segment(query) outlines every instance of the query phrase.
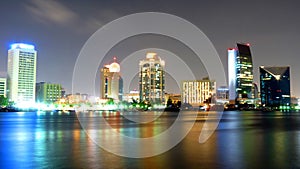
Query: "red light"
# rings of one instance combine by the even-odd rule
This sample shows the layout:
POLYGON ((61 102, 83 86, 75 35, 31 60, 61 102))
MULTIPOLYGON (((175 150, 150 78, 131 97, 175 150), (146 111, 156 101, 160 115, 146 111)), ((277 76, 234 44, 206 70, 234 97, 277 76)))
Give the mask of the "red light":
POLYGON ((228 50, 237 50, 234 48, 228 48, 228 50))
POLYGON ((245 45, 250 46, 250 43, 248 43, 245 45))

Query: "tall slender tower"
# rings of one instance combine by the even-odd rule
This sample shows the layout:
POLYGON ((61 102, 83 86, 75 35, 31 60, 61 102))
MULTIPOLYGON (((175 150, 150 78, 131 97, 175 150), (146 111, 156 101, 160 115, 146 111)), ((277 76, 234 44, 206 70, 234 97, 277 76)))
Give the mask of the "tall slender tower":
POLYGON ((250 44, 237 43, 237 47, 228 49, 228 70, 229 92, 229 98, 230 102, 233 102, 237 100, 243 99, 252 98, 253 75, 253 68, 252 57, 250 49, 250 44))
POLYGON ((236 62, 237 80, 236 84, 237 96, 239 98, 252 98, 252 94, 253 76, 253 68, 252 57, 250 49, 250 44, 242 44, 238 43, 237 45, 238 53, 236 62))
POLYGON ((8 96, 9 100, 18 103, 34 103, 35 101, 36 67, 37 52, 34 46, 32 45, 21 43, 14 43, 8 51, 8 80, 7 79, 8 85, 8 96))
POLYGON ((229 48, 228 51, 228 73, 229 91, 229 101, 231 102, 235 102, 236 96, 237 96, 236 91, 236 63, 237 53, 237 49, 233 48, 229 48))
POLYGON ((123 90, 123 81, 120 75, 120 66, 117 62, 116 64, 116 58, 114 58, 114 62, 109 65, 105 65, 101 70, 101 85, 100 89, 101 93, 101 98, 111 98, 115 100, 116 101, 120 101, 122 100, 123 90))
POLYGON ((155 53, 147 53, 146 58, 146 59, 140 61, 139 65, 140 73, 140 78, 139 82, 140 90, 140 101, 148 101, 154 103, 164 103, 165 88, 164 73, 165 62, 155 53))

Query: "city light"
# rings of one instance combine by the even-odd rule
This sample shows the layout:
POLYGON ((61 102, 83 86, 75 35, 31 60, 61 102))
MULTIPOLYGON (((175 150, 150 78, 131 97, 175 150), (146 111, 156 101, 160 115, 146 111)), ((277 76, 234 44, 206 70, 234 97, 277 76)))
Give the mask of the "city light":
POLYGON ((150 52, 146 54, 146 58, 150 59, 154 58, 155 55, 156 57, 157 53, 150 52))
POLYGON ((15 44, 11 44, 11 49, 20 49, 18 48, 23 49, 27 49, 34 50, 35 49, 34 45, 27 44, 23 43, 13 43, 15 44))

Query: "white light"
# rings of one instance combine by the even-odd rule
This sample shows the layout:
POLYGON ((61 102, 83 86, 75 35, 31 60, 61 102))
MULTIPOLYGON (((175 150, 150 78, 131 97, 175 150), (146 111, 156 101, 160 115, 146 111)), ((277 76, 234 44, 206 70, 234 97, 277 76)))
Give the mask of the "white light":
POLYGON ((235 100, 236 96, 236 77, 237 79, 236 72, 236 63, 237 51, 234 49, 229 49, 228 52, 228 69, 229 89, 229 100, 235 100))
POLYGON ((112 72, 120 72, 120 65, 119 64, 114 62, 115 63, 110 64, 109 67, 109 71, 112 72))
POLYGON ((158 54, 156 53, 150 53, 150 52, 146 54, 146 58, 148 59, 152 59, 158 54))
POLYGON ((17 49, 18 48, 23 49, 27 49, 34 50, 35 49, 34 45, 32 45, 21 43, 15 43, 11 45, 11 49, 17 49))

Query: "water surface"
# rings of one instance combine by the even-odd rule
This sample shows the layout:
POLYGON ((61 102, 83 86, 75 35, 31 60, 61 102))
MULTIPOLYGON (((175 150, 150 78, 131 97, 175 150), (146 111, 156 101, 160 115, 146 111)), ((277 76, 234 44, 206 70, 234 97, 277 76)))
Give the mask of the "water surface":
MULTIPOLYGON (((124 149, 124 151, 131 151, 125 149, 121 140, 113 136, 100 126, 98 119, 104 116, 107 121, 114 129, 123 134, 128 136, 145 138, 154 136, 168 129, 177 117, 175 113, 164 114, 156 119, 152 122, 141 124, 137 124, 132 121, 125 118, 117 112, 89 112, 80 115, 80 120, 85 128, 83 129, 75 113, 51 112, 30 112, 0 113, 0 168, 206 168, 295 168, 300 168, 300 113, 262 112, 225 112, 217 129, 205 144, 198 144, 198 139, 202 126, 205 121, 205 117, 200 114, 194 126, 185 139, 172 149, 164 153, 157 156, 141 159, 129 158, 117 156, 104 150, 95 143, 93 139, 89 138, 88 134, 94 134, 94 138, 107 139, 113 140, 111 144, 115 147, 124 149)), ((157 142, 146 148, 150 150, 164 145, 165 144, 157 142)), ((193 123, 189 119, 189 113, 187 111, 185 123, 193 123)), ((132 114, 132 119, 136 118, 135 114, 132 114)), ((136 148, 143 149, 137 145, 136 148)))

